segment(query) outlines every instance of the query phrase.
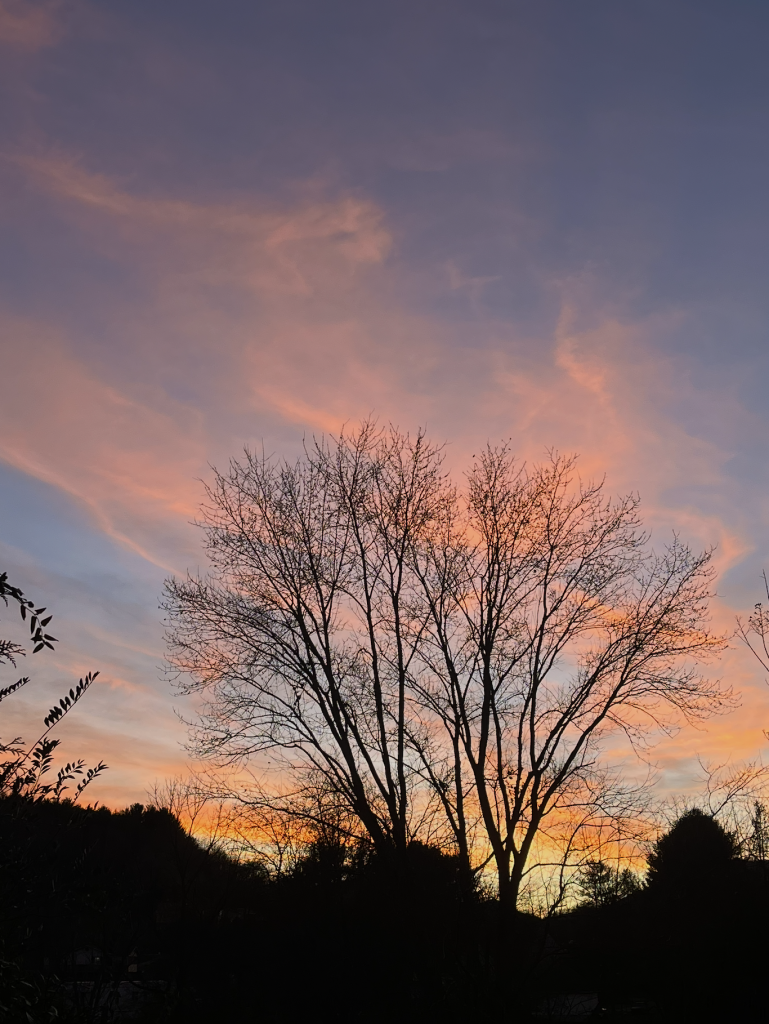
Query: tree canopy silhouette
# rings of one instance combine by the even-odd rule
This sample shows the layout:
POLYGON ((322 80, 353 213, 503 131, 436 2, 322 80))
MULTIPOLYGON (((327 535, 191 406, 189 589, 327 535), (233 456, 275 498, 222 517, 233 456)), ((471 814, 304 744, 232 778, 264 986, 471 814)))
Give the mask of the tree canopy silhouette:
POLYGON ((670 830, 657 840, 648 858, 648 880, 651 885, 700 889, 719 875, 738 854, 738 847, 733 835, 722 826, 714 817, 697 808, 692 808, 679 817, 670 830))
POLYGON ((640 890, 640 883, 636 874, 629 868, 614 867, 599 859, 590 859, 577 873, 577 889, 578 899, 581 905, 597 907, 616 902, 640 890))

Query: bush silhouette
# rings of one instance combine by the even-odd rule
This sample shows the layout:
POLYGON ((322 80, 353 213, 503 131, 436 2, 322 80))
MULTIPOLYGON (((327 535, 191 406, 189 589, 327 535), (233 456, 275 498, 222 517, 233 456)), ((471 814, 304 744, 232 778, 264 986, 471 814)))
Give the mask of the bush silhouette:
POLYGON ((682 815, 674 824, 671 829, 657 840, 649 857, 647 879, 650 886, 658 889, 662 887, 688 891, 697 890, 703 897, 708 886, 714 883, 725 871, 738 852, 734 837, 710 815, 697 808, 693 808, 682 815))

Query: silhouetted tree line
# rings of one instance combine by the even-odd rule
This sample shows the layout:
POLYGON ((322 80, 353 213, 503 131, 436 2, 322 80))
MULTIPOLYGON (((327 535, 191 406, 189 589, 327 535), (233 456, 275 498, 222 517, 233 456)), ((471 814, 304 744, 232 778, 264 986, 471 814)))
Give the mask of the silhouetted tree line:
MULTIPOLYGON (((623 898, 596 903, 592 901, 552 921, 555 955, 545 973, 550 984, 562 990, 592 988, 600 992, 605 1003, 628 1009, 633 1002, 639 1007, 637 1019, 688 1021, 762 1020, 765 1016, 765 965, 768 948, 765 925, 769 908, 769 862, 754 855, 755 833, 751 834, 741 851, 735 837, 710 815, 696 808, 685 813, 653 844, 643 885, 623 898)), ((762 807, 753 820, 761 828, 762 807)))
POLYGON ((754 855, 709 815, 695 809, 686 812, 653 845, 645 878, 632 880, 607 865, 585 871, 580 905, 543 919, 503 909, 487 891, 465 889, 458 858, 415 841, 404 857, 384 858, 371 845, 323 841, 308 844, 291 868, 279 877, 194 840, 168 810, 137 805, 120 812, 10 795, 0 799, 0 898, 3 910, 3 1020, 105 1022, 124 1019, 177 1022, 282 1020, 287 1021, 464 1021, 489 1016, 507 1020, 542 1019, 544 1000, 569 992, 596 993, 596 1019, 669 1021, 723 1019, 761 1019, 769 886, 768 863, 754 855))
POLYGON ((131 1007, 145 1019, 210 1020, 233 1013, 238 1021, 268 1014, 288 1021, 313 1014, 320 1019, 357 1019, 356 1005, 371 1005, 371 1019, 423 1004, 425 1013, 444 1002, 441 985, 458 983, 445 964, 452 962, 466 927, 465 913, 480 905, 475 894, 462 891, 457 859, 415 842, 404 857, 384 862, 372 849, 313 843, 286 876, 271 878, 254 864, 240 863, 218 849, 204 849, 167 810, 136 805, 122 812, 79 807, 67 801, 38 801, 12 796, 0 800, 0 879, 6 960, 20 967, 44 989, 22 1007, 5 1002, 8 1019, 52 1020, 51 1006, 64 1020, 116 1020, 131 1007), (141 995, 132 1001, 129 986, 141 995))
MULTIPOLYGON (((258 870, 239 865, 220 852, 200 848, 168 811, 136 805, 116 814, 105 808, 82 808, 69 801, 10 796, 0 799, 0 898, 2 905, 5 958, 21 965, 46 991, 37 995, 35 1010, 26 1006, 20 1020, 30 1011, 34 1020, 49 1020, 51 1005, 68 1020, 112 1020, 118 1010, 120 982, 171 980, 183 986, 185 965, 193 961, 190 926, 209 928, 251 902, 252 890, 263 881, 258 870)), ((148 985, 147 996, 166 994, 166 987, 148 985)))

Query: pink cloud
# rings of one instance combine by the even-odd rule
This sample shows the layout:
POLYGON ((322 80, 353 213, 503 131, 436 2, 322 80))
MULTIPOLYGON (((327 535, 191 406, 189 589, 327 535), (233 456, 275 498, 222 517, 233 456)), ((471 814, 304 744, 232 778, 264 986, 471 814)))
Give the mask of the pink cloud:
MULTIPOLYGON (((362 197, 299 198, 293 206, 208 203, 139 196, 65 158, 21 160, 23 168, 97 249, 141 272, 148 283, 146 304, 117 314, 115 345, 127 346, 145 372, 130 379, 104 361, 86 366, 69 337, 49 324, 0 316, 0 328, 11 343, 9 371, 20 384, 0 407, 0 458, 78 498, 104 532, 155 563, 181 571, 201 558, 187 521, 195 515, 208 462, 221 463, 246 443, 262 439, 281 454, 295 451, 303 431, 334 431, 371 413, 410 429, 425 423, 434 438, 449 440, 448 460, 459 472, 484 442, 510 436, 522 459, 540 460, 546 448, 582 452, 580 468, 585 477, 604 476, 611 493, 639 490, 658 544, 675 528, 696 547, 716 543, 720 572, 744 559, 752 546, 729 507, 683 504, 670 493, 685 486, 723 490, 729 449, 690 433, 674 412, 681 397, 703 400, 675 360, 661 357, 649 341, 670 324, 653 319, 634 322, 566 294, 553 336, 525 338, 510 324, 488 321, 483 344, 468 345, 457 327, 411 309, 398 297, 398 258, 383 210, 362 197), (197 402, 172 399, 156 381, 162 370, 204 397, 197 402), (232 291, 248 301, 230 302, 232 291)), ((659 749, 672 763, 712 749, 746 755, 763 742, 759 730, 769 703, 746 654, 734 650, 721 667, 745 688, 745 709, 705 732, 680 734, 659 749)), ((175 760, 159 740, 124 777, 161 775, 156 763, 175 760)), ((733 423, 747 416, 729 394, 707 395, 714 413, 733 423)), ((729 630, 734 610, 717 601, 713 613, 718 626, 729 630)), ((454 279, 455 286, 478 290, 482 283, 454 279)), ((115 749, 129 756, 118 738, 115 749)))
POLYGON ((31 0, 0 0, 0 44, 24 51, 35 51, 52 45, 58 40, 59 28, 55 16, 60 4, 57 0, 50 2, 36 3, 31 0))
POLYGON ((199 413, 189 407, 151 408, 95 377, 72 355, 51 327, 0 315, 0 327, 6 346, 4 369, 16 387, 7 390, 0 408, 0 457, 17 469, 57 487, 83 504, 100 528, 108 535, 153 562, 161 556, 153 549, 152 532, 159 519, 187 520, 194 515, 200 488, 195 481, 206 465, 199 413))
MULTIPOLYGON (((398 305, 382 264, 392 245, 382 211, 361 198, 300 202, 293 210, 197 203, 133 196, 105 177, 88 173, 69 160, 29 158, 22 162, 38 183, 60 198, 85 230, 130 262, 139 262, 153 281, 154 297, 131 329, 129 344, 141 335, 152 336, 154 349, 179 362, 195 346, 215 354, 222 381, 208 384, 212 402, 264 423, 277 418, 315 430, 330 430, 373 413, 411 427, 422 421, 452 441, 452 458, 462 459, 486 439, 513 434, 522 457, 538 459, 547 447, 582 452, 581 469, 587 477, 607 474, 614 490, 642 490, 649 516, 707 543, 719 543, 722 568, 744 556, 750 545, 712 512, 670 506, 661 497, 667 488, 687 482, 717 486, 728 452, 687 432, 664 407, 674 387, 681 392, 681 374, 646 345, 661 323, 628 323, 595 310, 589 317, 566 300, 553 339, 522 339, 502 323, 483 348, 468 350, 453 329, 398 305), (221 290, 234 287, 248 293, 258 305, 231 311, 218 300, 221 290), (358 267, 380 267, 377 277, 357 275, 358 267), (526 355, 528 346, 553 355, 532 359, 526 355)), ((105 485, 134 494, 133 503, 188 515, 195 489, 189 482, 211 456, 211 425, 191 407, 141 402, 116 390, 121 382, 99 388, 98 408, 89 415, 123 425, 123 436, 137 437, 138 448, 118 443, 119 425, 109 429, 100 452, 86 442, 105 485), (169 458, 177 469, 168 476, 164 467, 169 458)), ((11 457, 43 472, 30 449, 22 456, 18 439, 11 457)), ((195 376, 192 367, 180 365, 178 374, 195 376)), ((76 373, 81 391, 85 386, 82 366, 76 373)))
POLYGON ((308 199, 287 210, 245 201, 239 204, 203 203, 131 195, 105 176, 88 172, 68 157, 15 157, 16 161, 42 189, 68 202, 72 214, 83 229, 91 231, 101 245, 113 250, 121 243, 137 246, 154 265, 160 258, 174 276, 181 274, 198 285, 234 285, 262 294, 306 297, 332 281, 335 290, 349 282, 357 267, 383 262, 391 247, 391 236, 383 225, 383 213, 374 203, 347 194, 330 201, 308 199))

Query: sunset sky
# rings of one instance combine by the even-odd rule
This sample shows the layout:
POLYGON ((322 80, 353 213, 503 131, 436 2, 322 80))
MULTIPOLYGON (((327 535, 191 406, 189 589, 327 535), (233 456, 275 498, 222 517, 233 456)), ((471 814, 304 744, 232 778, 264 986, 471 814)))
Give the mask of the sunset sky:
MULTIPOLYGON (((769 566, 769 60, 769 5, 763 0, 224 0, 0 1, 0 557, 12 580, 53 612, 58 649, 26 660, 34 684, 3 705, 0 736, 32 735, 55 697, 88 669, 101 669, 101 681, 60 729, 65 755, 107 760, 112 769, 90 796, 116 806, 141 798, 152 781, 185 769, 183 714, 191 710, 164 678, 160 597, 164 577, 203 567, 199 533, 191 524, 211 469, 251 444, 291 458, 306 437, 370 416, 447 441, 448 463, 460 474, 479 445, 507 437, 523 459, 538 460, 550 448, 579 453, 584 477, 605 477, 611 493, 640 492, 646 522, 659 546, 675 531, 697 548, 715 544, 719 578, 713 621, 725 631, 761 597, 761 571, 769 566)), ((767 744, 769 688, 758 666, 736 644, 713 670, 742 692, 742 708, 701 731, 683 731, 656 749, 663 789, 694 787, 696 759, 754 758, 767 744)))

